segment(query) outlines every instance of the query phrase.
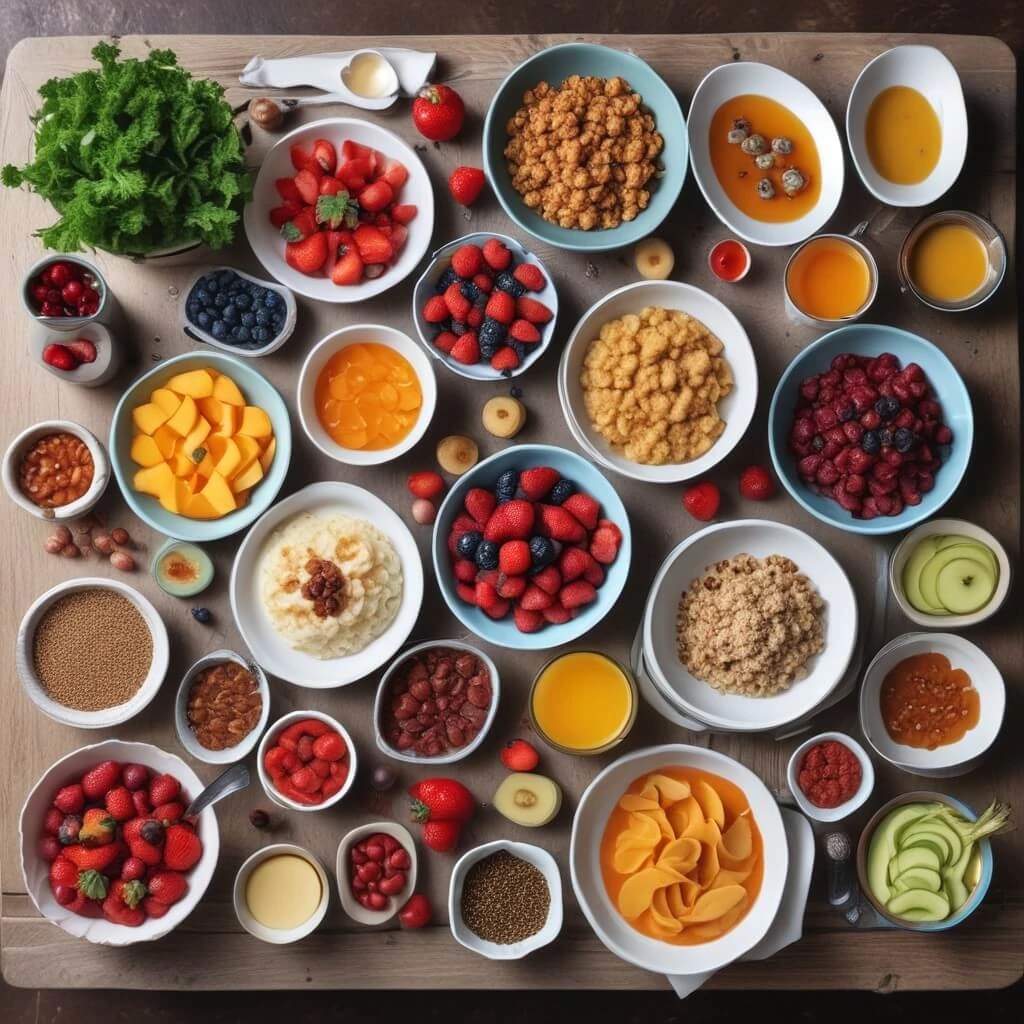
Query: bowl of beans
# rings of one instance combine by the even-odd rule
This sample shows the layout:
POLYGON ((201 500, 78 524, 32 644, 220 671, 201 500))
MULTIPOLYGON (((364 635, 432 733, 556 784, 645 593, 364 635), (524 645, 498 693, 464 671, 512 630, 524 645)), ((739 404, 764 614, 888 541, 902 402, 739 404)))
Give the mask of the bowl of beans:
POLYGON ((186 672, 178 689, 175 706, 175 726, 179 741, 192 757, 210 764, 228 764, 241 760, 254 748, 269 719, 270 693, 266 674, 256 663, 230 650, 221 649, 201 657, 186 672))
POLYGON ((13 502, 40 519, 65 520, 83 516, 97 504, 106 489, 110 476, 110 463, 104 446, 90 431, 72 421, 55 420, 38 423, 19 434, 8 447, 0 470, 6 491, 13 502))
POLYGON ((874 769, 869 756, 862 746, 849 736, 838 732, 826 732, 812 737, 799 745, 790 758, 787 770, 788 786, 800 810, 811 819, 828 823, 840 821, 857 811, 870 797, 874 784, 874 769))
POLYGON ((481 745, 496 715, 500 690, 498 671, 492 659, 479 649, 461 640, 426 641, 410 647, 391 663, 378 686, 374 710, 374 729, 377 747, 391 758, 409 763, 449 764, 466 758, 481 745))
POLYGON ((45 592, 32 603, 21 622, 16 642, 16 667, 25 693, 45 715, 63 724, 78 728, 102 729, 127 721, 145 708, 157 694, 168 668, 169 646, 165 625, 155 607, 136 589, 113 579, 87 577, 66 581, 45 592))

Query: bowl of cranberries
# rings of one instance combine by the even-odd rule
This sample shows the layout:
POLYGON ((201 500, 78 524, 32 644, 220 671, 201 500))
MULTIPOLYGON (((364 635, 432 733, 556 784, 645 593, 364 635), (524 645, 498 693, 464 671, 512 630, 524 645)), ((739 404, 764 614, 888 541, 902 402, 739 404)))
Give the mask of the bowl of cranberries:
POLYGON ((878 535, 907 530, 937 512, 952 496, 966 471, 973 440, 973 413, 967 388, 950 359, 935 345, 918 336, 891 326, 853 325, 830 332, 800 352, 785 371, 774 394, 769 413, 769 444, 775 470, 792 497, 811 515, 848 532, 878 535))
POLYGON ((80 256, 63 254, 46 256, 35 264, 27 273, 22 293, 23 303, 31 318, 61 330, 72 330, 101 318, 110 300, 109 292, 102 276, 96 267, 80 256))

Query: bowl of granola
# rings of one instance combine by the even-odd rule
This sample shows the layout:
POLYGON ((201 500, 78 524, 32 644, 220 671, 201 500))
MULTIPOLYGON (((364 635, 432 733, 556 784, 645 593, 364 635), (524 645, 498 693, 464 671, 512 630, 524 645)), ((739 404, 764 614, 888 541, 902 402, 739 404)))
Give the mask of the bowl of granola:
POLYGON ((676 710, 724 731, 761 731, 776 729, 805 716, 827 698, 844 676, 854 651, 857 631, 857 604, 850 581, 841 566, 820 543, 796 528, 764 520, 741 520, 711 525, 685 539, 667 556, 652 585, 643 618, 643 646, 646 665, 656 689, 676 710))
POLYGON ((651 483, 675 483, 700 476, 724 459, 739 443, 751 421, 757 401, 758 373, 751 342, 736 316, 716 298, 692 285, 669 281, 642 281, 623 287, 603 297, 582 316, 564 348, 558 371, 558 394, 568 427, 585 454, 599 465, 627 477, 651 483))
POLYGON ((486 174, 505 212, 520 228, 553 247, 581 251, 606 251, 631 245, 656 230, 672 208, 683 186, 688 162, 688 143, 682 111, 672 90, 650 66, 632 54, 593 44, 574 42, 543 49, 518 65, 503 81, 493 97, 484 122, 483 149, 486 174), (576 111, 582 109, 582 131, 576 111))

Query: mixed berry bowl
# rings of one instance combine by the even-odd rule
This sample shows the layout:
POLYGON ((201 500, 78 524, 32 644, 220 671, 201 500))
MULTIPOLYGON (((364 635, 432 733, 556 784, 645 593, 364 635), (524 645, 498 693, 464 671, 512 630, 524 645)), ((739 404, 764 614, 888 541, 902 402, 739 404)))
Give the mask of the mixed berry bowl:
POLYGON ((849 532, 878 535, 903 531, 935 514, 952 496, 967 470, 973 439, 973 412, 966 386, 950 360, 935 345, 912 333, 888 326, 853 325, 830 332, 800 352, 781 377, 769 410, 769 442, 772 461, 780 480, 798 504, 816 518, 849 532))

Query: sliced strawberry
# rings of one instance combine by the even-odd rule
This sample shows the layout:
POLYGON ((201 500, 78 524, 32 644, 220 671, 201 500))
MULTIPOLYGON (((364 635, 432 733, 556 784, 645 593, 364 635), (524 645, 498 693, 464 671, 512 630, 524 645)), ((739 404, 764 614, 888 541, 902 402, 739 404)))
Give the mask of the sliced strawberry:
POLYGON ((275 187, 284 202, 300 203, 301 199, 293 177, 283 177, 275 180, 275 187))
POLYGON ((290 156, 292 164, 296 171, 300 171, 305 169, 309 169, 312 165, 316 165, 311 153, 297 144, 293 144, 290 149, 290 156))
POLYGON ((408 179, 408 171, 404 164, 395 159, 390 159, 384 165, 381 171, 381 176, 390 186, 397 193, 408 179))
POLYGON ((325 176, 320 183, 320 194, 334 196, 344 189, 343 183, 333 176, 325 176))
POLYGON ((295 175, 294 182, 302 201, 307 205, 311 206, 315 204, 320 193, 319 188, 320 178, 309 168, 301 170, 295 175))
POLYGON ((371 166, 368 158, 354 158, 352 159, 344 159, 339 165, 336 172, 337 178, 342 181, 348 189, 357 192, 366 186, 371 177, 371 166))
POLYGON ((364 263, 387 263, 392 255, 392 246, 386 236, 375 226, 363 224, 355 229, 354 236, 355 244, 364 263))
POLYGON ((303 209, 301 202, 285 202, 278 206, 271 209, 269 214, 269 218, 272 225, 279 230, 283 227, 286 222, 290 220, 303 209))
POLYGON ((363 263, 357 246, 349 246, 344 254, 339 257, 332 270, 331 279, 335 285, 353 285, 359 283, 363 275, 363 263))
POLYGON ((344 160, 356 158, 361 158, 370 161, 376 152, 372 148, 349 139, 342 142, 341 155, 344 160))
POLYGON ((313 207, 305 207, 282 226, 281 233, 287 242, 296 242, 307 238, 318 230, 318 225, 313 207))
POLYGON ((364 210, 375 213, 383 210, 392 202, 394 195, 392 187, 383 177, 363 188, 359 193, 359 203, 364 210))
POLYGON ((337 162, 337 155, 334 145, 328 140, 320 138, 314 141, 312 153, 312 157, 326 174, 333 174, 335 170, 337 162))
POLYGON ((402 224, 407 224, 413 220, 416 216, 418 211, 417 206, 413 204, 400 204, 394 206, 390 211, 392 219, 395 223, 402 224))
POLYGON ((327 244, 325 233, 318 232, 299 242, 287 243, 285 249, 285 256, 287 264, 302 273, 309 275, 320 271, 327 257, 327 244))

